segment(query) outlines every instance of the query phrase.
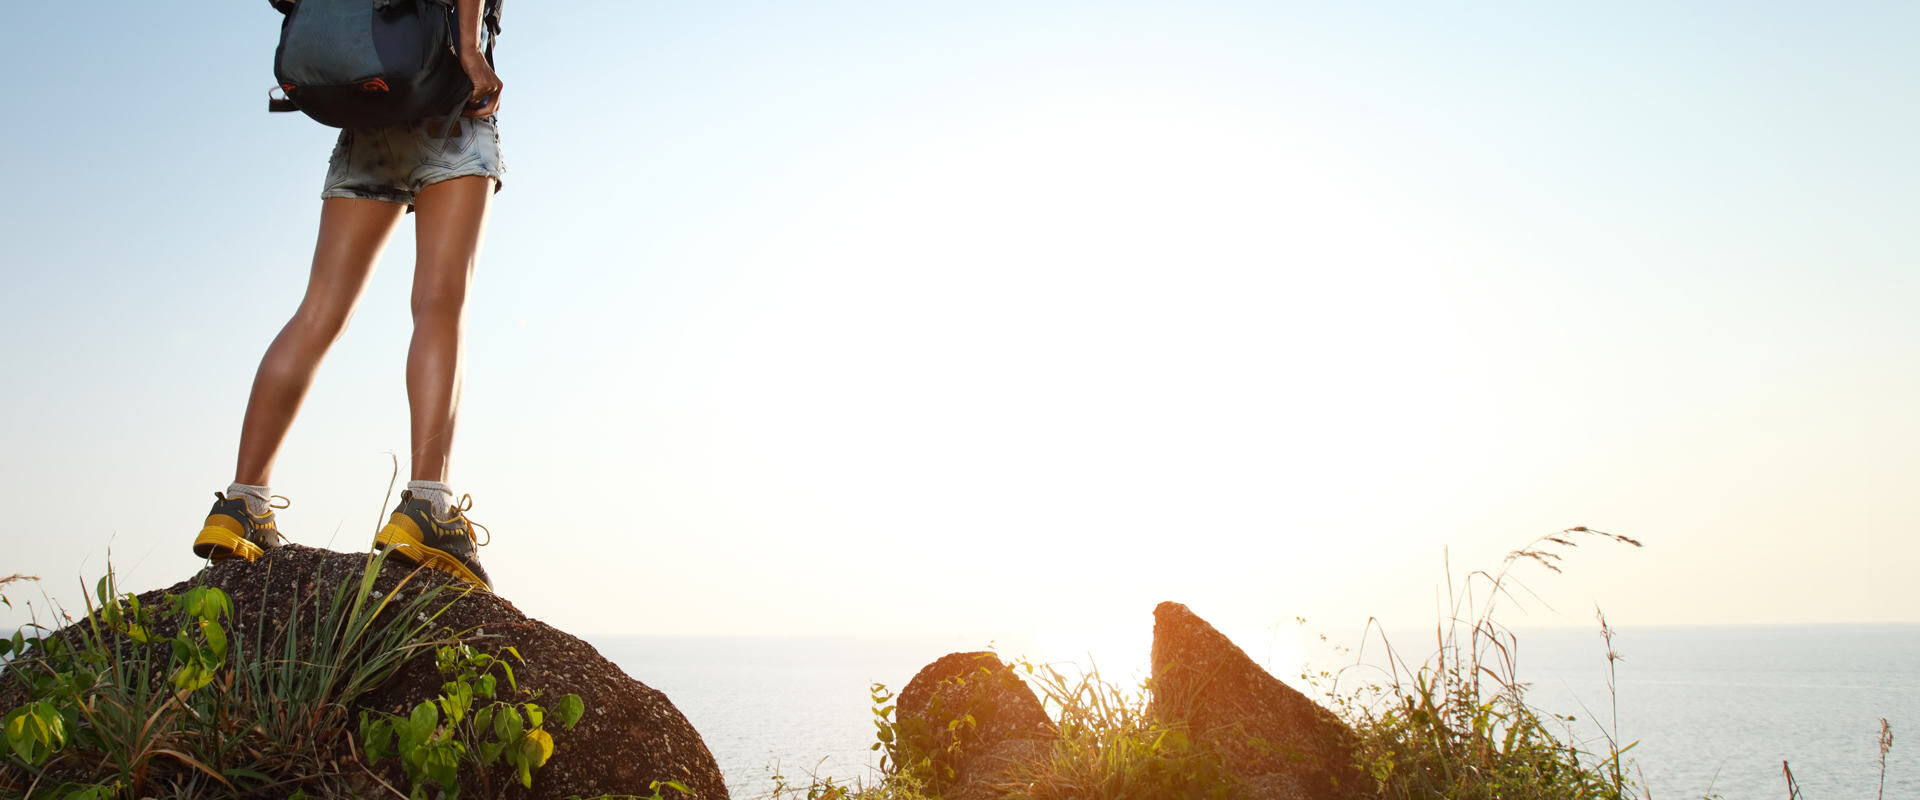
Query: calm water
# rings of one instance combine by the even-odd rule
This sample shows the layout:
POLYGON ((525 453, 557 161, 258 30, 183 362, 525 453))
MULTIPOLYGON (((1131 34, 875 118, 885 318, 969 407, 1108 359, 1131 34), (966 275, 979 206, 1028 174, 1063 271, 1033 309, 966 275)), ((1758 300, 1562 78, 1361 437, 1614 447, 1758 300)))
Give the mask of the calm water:
MULTIPOLYGON (((1663 628, 1624 630, 1616 634, 1619 735, 1640 744, 1630 753, 1655 799, 1698 798, 1711 791, 1730 799, 1787 797, 1781 762, 1789 761, 1807 799, 1874 798, 1879 787, 1878 720, 1885 716, 1893 727, 1896 742, 1888 760, 1885 798, 1920 798, 1920 625, 1663 628)), ((948 651, 982 649, 986 640, 966 637, 812 638, 708 638, 596 637, 593 644, 630 674, 668 695, 704 737, 722 767, 736 799, 765 796, 778 773, 803 781, 808 772, 845 779, 873 776, 873 730, 868 685, 879 681, 898 691, 918 669, 948 651)), ((1603 645, 1591 630, 1522 630, 1519 669, 1536 706, 1579 717, 1573 735, 1600 748, 1599 725, 1612 718, 1603 645)), ((1302 660, 1329 667, 1351 662, 1304 645, 1234 636, 1258 660, 1278 666, 1271 669, 1294 685, 1302 660)), ((1138 654, 1094 652, 1105 675, 1124 682, 1144 666, 1146 639, 1138 639, 1138 654)), ((1002 653, 1029 654, 1046 651, 1003 640, 1002 653)), ((1395 637, 1404 652, 1419 638, 1395 637)))

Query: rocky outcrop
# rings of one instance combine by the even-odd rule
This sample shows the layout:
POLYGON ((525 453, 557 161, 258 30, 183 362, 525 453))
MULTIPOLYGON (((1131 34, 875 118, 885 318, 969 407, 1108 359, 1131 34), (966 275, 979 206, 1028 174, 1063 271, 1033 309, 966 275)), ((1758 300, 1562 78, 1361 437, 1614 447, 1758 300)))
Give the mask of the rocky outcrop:
MULTIPOLYGON (((609 794, 652 796, 654 781, 678 781, 702 800, 728 800, 722 773, 698 733, 663 694, 630 677, 584 641, 524 615, 502 596, 467 590, 449 575, 391 561, 383 564, 368 595, 371 603, 392 602, 391 608, 436 587, 445 587, 429 606, 440 611, 428 632, 454 634, 476 649, 509 660, 518 687, 551 709, 566 693, 580 696, 586 710, 570 731, 548 719, 554 749, 550 759, 534 776, 531 789, 523 789, 512 770, 498 765, 482 779, 475 768, 461 767, 462 796, 551 799, 609 794), (519 654, 519 661, 505 655, 509 646, 519 654)), ((233 600, 227 638, 256 659, 281 657, 291 640, 294 659, 304 659, 313 646, 316 618, 341 589, 359 590, 370 557, 287 544, 252 564, 236 559, 213 565, 191 580, 138 597, 146 608, 162 608, 165 594, 177 595, 199 584, 223 589, 233 600)), ((315 724, 310 766, 303 774, 273 777, 293 780, 262 796, 284 797, 292 786, 312 796, 392 796, 389 786, 404 794, 410 784, 395 758, 368 764, 356 726, 362 710, 406 715, 415 705, 440 695, 443 681, 431 646, 416 654, 381 684, 351 698, 324 725, 315 724)), ((501 699, 524 700, 528 695, 508 696, 505 678, 499 679, 501 699)), ((9 708, 18 698, 0 698, 9 708)))
POLYGON ((948 654, 919 671, 897 697, 895 735, 903 764, 926 759, 930 787, 948 800, 973 800, 996 796, 995 787, 1009 780, 1019 765, 1035 762, 1049 755, 1053 734, 1050 721, 1033 691, 992 652, 964 652, 948 654))
POLYGON ((1214 746, 1225 757, 1228 770, 1241 780, 1240 795, 1245 800, 1350 800, 1367 797, 1370 783, 1353 765, 1349 730, 1330 712, 1267 673, 1230 640, 1183 605, 1167 601, 1156 608, 1151 656, 1154 693, 1149 712, 1168 724, 1184 725, 1195 737, 1214 746))

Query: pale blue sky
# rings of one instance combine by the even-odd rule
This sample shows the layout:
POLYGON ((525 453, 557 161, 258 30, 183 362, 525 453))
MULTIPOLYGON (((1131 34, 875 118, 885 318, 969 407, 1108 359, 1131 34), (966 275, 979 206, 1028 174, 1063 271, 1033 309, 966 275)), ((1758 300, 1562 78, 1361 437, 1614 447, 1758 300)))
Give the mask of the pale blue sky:
MULTIPOLYGON (((502 593, 525 611, 577 632, 710 634, 1145 628, 1153 602, 1178 599, 1225 626, 1257 627, 1302 616, 1333 629, 1429 621, 1444 548, 1457 569, 1488 566, 1535 535, 1585 524, 1645 539, 1645 551, 1589 549, 1535 588, 1551 602, 1523 622, 1585 625, 1596 602, 1619 624, 1920 620, 1912 579, 1920 512, 1920 63, 1910 47, 1920 8, 1904 3, 1387 4, 1062 2, 868 3, 648 2, 512 3, 501 43, 507 188, 497 201, 470 313, 468 383, 453 478, 495 537, 482 554, 502 593)), ((253 367, 302 291, 332 129, 263 110, 277 16, 263 3, 37 4, 15 8, 0 36, 5 293, 0 295, 1 571, 40 574, 66 602, 112 558, 129 589, 168 585, 196 569, 187 547, 213 492, 226 484, 253 367)), ((381 515, 389 452, 406 449, 403 365, 411 234, 400 236, 326 367, 278 464, 283 527, 302 543, 360 549, 381 515)))

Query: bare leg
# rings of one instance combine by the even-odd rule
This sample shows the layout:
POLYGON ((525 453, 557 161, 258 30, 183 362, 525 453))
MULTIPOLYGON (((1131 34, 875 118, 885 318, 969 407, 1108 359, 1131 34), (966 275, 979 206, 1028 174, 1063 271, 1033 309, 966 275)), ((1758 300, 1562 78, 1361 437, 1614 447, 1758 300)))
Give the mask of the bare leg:
POLYGON ((307 290, 297 311, 270 345, 258 369, 243 422, 235 479, 236 483, 268 485, 273 463, 326 352, 344 329, 370 277, 380 253, 405 210, 402 205, 358 198, 330 198, 323 200, 320 229, 307 290))
POLYGON ((432 184, 420 191, 416 198, 417 253, 411 302, 414 330, 407 364, 407 386, 411 417, 412 476, 414 480, 446 481, 461 389, 462 331, 466 294, 475 265, 494 184, 490 177, 467 176, 432 184))

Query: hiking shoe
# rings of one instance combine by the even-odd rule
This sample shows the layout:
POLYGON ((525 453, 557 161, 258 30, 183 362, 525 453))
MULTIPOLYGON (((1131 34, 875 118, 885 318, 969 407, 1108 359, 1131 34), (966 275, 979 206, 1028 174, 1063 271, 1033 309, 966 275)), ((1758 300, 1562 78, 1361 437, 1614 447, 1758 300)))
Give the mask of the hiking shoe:
POLYGON ((205 522, 202 530, 193 543, 193 551, 197 556, 216 562, 235 557, 251 562, 264 555, 265 551, 281 546, 286 539, 277 529, 273 509, 290 507, 286 497, 275 495, 269 502, 269 509, 263 514, 255 515, 243 496, 228 497, 215 491, 216 500, 205 522))
POLYGON ((430 499, 414 496, 411 491, 403 491, 400 503, 392 513, 389 521, 376 535, 375 550, 391 550, 393 554, 411 562, 450 573, 488 591, 492 589, 489 578, 477 559, 476 549, 483 544, 477 540, 473 531, 475 526, 464 514, 472 505, 471 495, 464 496, 460 504, 452 507, 450 518, 435 520, 430 499))

